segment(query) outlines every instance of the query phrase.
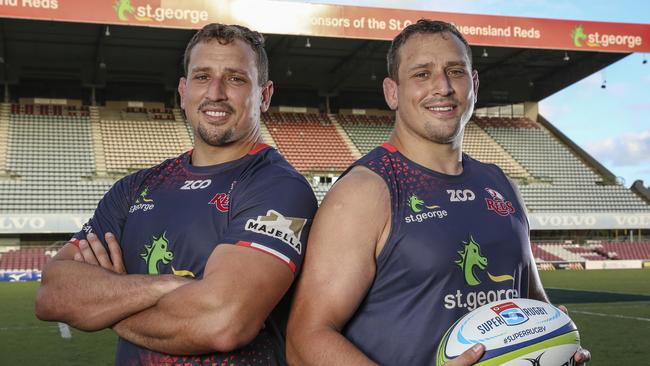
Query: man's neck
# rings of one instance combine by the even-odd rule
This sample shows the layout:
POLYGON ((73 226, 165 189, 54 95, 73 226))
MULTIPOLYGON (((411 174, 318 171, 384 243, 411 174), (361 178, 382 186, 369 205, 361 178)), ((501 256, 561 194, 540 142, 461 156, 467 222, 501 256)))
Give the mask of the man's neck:
POLYGON ((455 142, 448 144, 435 143, 420 136, 415 136, 411 135, 407 136, 396 128, 390 136, 389 141, 392 144, 405 156, 410 160, 433 171, 449 175, 459 175, 463 172, 462 159, 462 134, 455 142))
POLYGON ((259 137, 248 139, 243 139, 234 143, 222 146, 212 146, 198 140, 195 142, 194 149, 192 153, 192 166, 208 166, 220 164, 239 159, 247 154, 258 144, 262 142, 260 137, 259 137))

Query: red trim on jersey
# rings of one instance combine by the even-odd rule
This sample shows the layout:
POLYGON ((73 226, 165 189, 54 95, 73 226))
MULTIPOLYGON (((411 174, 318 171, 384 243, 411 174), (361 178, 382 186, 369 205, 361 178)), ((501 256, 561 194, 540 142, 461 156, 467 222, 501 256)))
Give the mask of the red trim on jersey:
POLYGON ((288 266, 291 271, 295 274, 296 270, 296 264, 292 261, 288 257, 277 251, 273 249, 258 243, 243 241, 239 241, 234 245, 248 247, 265 253, 273 256, 283 261, 288 266))
POLYGON ((388 142, 384 142, 381 146, 387 150, 392 153, 394 153, 398 151, 396 147, 390 143, 388 142))
POLYGON ((268 145, 263 143, 261 143, 257 145, 251 150, 250 150, 248 154, 250 155, 254 155, 263 150, 271 146, 268 145))
POLYGON ((70 243, 71 243, 76 246, 79 247, 80 241, 79 239, 72 239, 67 242, 70 243))

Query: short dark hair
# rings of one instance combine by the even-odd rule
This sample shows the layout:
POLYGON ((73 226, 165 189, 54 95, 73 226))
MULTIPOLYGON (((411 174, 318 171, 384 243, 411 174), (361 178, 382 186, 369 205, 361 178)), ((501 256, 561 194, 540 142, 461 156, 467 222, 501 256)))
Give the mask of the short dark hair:
POLYGON ((246 27, 238 25, 227 25, 216 23, 212 23, 205 26, 194 35, 187 45, 184 55, 184 68, 185 76, 188 76, 188 68, 190 61, 190 55, 192 50, 197 44, 214 40, 218 41, 221 45, 227 45, 238 39, 249 45, 255 53, 257 57, 258 79, 259 85, 264 85, 268 80, 268 58, 264 46, 264 38, 261 34, 246 27))
POLYGON ((398 52, 401 46, 412 36, 416 34, 434 34, 448 32, 456 36, 465 45, 470 63, 471 67, 472 57, 472 53, 471 48, 466 40, 454 25, 443 21, 424 19, 417 20, 417 22, 406 27, 394 38, 387 54, 387 65, 389 77, 398 83, 398 72, 400 62, 398 52))

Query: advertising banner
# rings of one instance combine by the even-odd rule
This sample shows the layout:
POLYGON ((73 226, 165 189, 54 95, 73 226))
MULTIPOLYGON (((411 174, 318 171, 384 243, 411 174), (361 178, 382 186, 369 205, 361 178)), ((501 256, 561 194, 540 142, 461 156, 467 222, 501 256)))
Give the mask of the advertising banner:
POLYGON ((608 52, 650 52, 650 24, 635 24, 517 17, 378 8, 265 0, 25 0, 0 0, 0 17, 140 26, 197 29, 208 23, 215 22, 243 25, 264 33, 382 40, 391 40, 400 30, 422 18, 445 20, 456 25, 471 44, 476 45, 608 52))
POLYGON ((599 230, 622 229, 650 229, 650 213, 641 212, 635 213, 580 213, 560 212, 558 213, 529 213, 530 230, 599 230))
POLYGON ((9 270, 0 270, 0 282, 16 282, 37 281, 41 281, 41 271, 37 270, 27 270, 23 271, 9 270))
POLYGON ((610 260, 606 261, 586 261, 586 269, 590 270, 595 269, 638 269, 642 268, 642 260, 610 260))
POLYGON ((92 215, 92 212, 85 215, 67 214, 0 214, 0 234, 53 233, 65 233, 69 234, 78 232, 82 226, 92 215))

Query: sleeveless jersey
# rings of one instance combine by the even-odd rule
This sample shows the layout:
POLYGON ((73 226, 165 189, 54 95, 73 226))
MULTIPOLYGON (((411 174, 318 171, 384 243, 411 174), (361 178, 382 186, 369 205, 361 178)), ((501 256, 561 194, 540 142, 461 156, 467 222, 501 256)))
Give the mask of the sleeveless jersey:
POLYGON ((507 178, 497 166, 479 162, 464 154, 462 158, 463 172, 457 176, 446 175, 428 169, 409 160, 391 145, 387 143, 370 152, 354 164, 366 167, 384 179, 390 193, 391 211, 391 229, 384 247, 376 260, 376 275, 367 295, 344 329, 343 334, 370 358, 382 365, 436 365, 435 354, 439 342, 448 328, 465 313, 491 301, 528 296, 528 272, 532 257, 528 234, 528 223, 524 210, 507 178))
MULTIPOLYGON (((276 150, 265 145, 260 145, 247 155, 237 160, 213 166, 199 167, 190 165, 191 151, 152 168, 139 171, 116 182, 99 203, 94 215, 72 241, 78 243, 89 232, 94 232, 102 239, 105 232, 113 232, 120 243, 127 274, 174 274, 202 279, 207 260, 217 245, 230 244, 245 246, 273 255, 285 263, 295 276, 302 264, 308 232, 317 206, 317 201, 309 184, 276 150)), ((115 364, 121 365, 220 365, 224 362, 229 365, 273 365, 284 364, 284 337, 291 293, 287 294, 271 314, 260 333, 250 344, 233 352, 183 357, 166 355, 139 347, 123 339, 119 338, 115 364)))

